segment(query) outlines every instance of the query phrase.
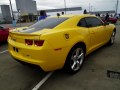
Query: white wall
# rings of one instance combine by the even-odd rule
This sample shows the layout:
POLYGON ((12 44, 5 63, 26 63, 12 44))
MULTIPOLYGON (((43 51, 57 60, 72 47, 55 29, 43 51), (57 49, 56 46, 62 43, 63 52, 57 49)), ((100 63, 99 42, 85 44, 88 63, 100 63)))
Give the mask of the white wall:
POLYGON ((17 9, 21 9, 20 10, 21 15, 29 15, 27 14, 31 13, 36 15, 37 14, 36 1, 30 0, 16 0, 16 5, 17 9))

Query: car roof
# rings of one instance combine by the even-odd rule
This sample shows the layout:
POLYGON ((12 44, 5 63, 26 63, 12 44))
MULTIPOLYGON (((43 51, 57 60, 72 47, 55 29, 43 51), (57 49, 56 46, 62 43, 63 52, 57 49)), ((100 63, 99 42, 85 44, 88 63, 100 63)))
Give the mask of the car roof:
MULTIPOLYGON (((89 17, 90 16, 95 17, 95 15, 85 14, 69 14, 67 15, 63 15, 59 16, 59 18, 66 17, 67 18, 76 17, 77 16, 82 18, 83 17, 89 17)), ((54 17, 58 17, 56 16, 51 16, 54 17)))

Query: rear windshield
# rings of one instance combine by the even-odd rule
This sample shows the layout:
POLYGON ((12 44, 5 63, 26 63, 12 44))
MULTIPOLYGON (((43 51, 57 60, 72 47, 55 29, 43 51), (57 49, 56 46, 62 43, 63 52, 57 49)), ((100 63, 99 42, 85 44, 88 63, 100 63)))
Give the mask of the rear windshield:
POLYGON ((51 29, 55 27, 61 23, 68 19, 69 18, 48 18, 41 20, 29 27, 30 28, 35 28, 40 29, 47 28, 51 29))

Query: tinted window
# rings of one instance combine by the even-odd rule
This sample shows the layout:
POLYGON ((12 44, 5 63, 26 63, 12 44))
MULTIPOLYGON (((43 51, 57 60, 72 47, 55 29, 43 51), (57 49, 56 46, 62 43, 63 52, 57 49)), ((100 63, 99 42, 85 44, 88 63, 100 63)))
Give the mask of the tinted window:
POLYGON ((86 23, 85 19, 81 19, 78 24, 77 26, 84 27, 88 26, 86 24, 86 23))
POLYGON ((90 18, 85 18, 86 21, 88 26, 90 27, 94 27, 103 25, 102 21, 97 18, 93 17, 88 17, 90 18))
POLYGON ((39 21, 33 25, 28 28, 40 28, 41 29, 46 28, 50 28, 51 29, 63 22, 69 18, 46 18, 48 19, 44 19, 39 21))

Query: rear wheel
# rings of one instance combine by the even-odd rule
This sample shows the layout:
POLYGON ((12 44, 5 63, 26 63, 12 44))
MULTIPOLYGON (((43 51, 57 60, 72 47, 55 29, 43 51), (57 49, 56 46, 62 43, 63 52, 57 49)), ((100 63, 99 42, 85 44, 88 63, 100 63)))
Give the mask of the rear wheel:
POLYGON ((83 64, 84 58, 85 57, 84 48, 81 46, 76 46, 72 48, 68 55, 64 68, 67 72, 71 73, 75 73, 79 71, 83 64))
POLYGON ((116 32, 115 29, 112 33, 111 37, 108 44, 110 45, 114 44, 116 32))

